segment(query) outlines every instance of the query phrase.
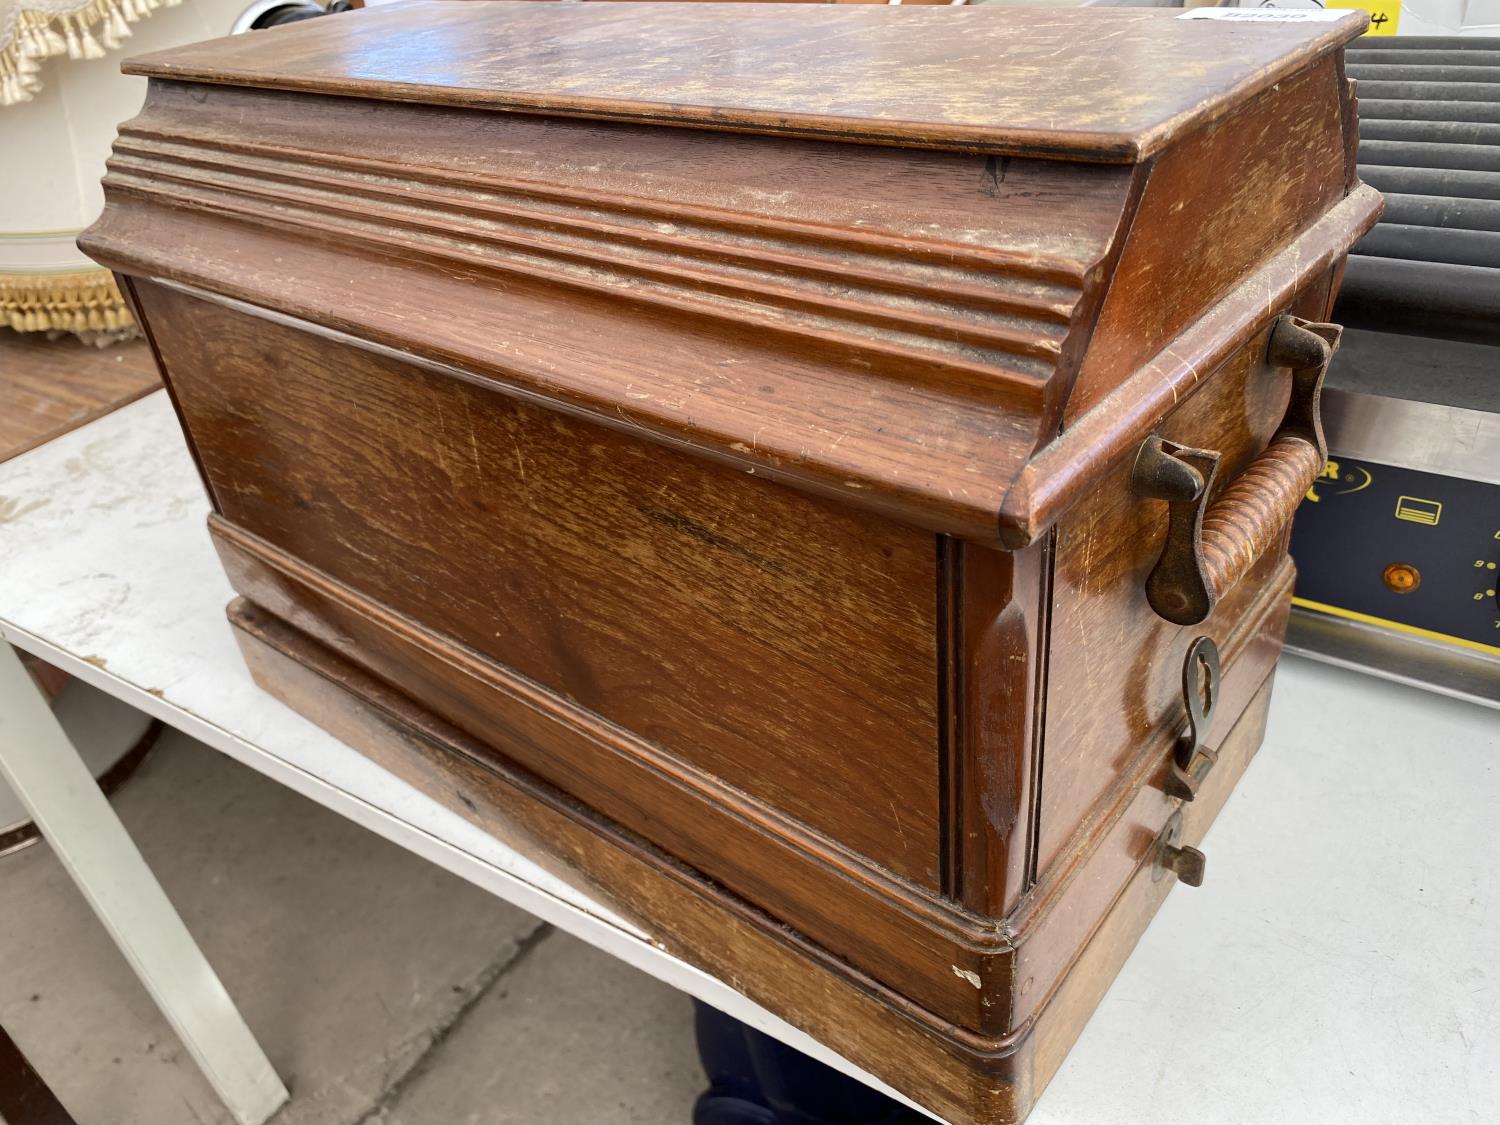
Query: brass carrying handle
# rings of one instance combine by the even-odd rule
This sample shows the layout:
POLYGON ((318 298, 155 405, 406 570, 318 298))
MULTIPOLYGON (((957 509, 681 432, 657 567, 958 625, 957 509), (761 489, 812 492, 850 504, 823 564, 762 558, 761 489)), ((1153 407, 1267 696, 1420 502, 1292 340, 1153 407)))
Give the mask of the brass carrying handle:
POLYGON ((1342 331, 1340 326, 1306 321, 1285 314, 1277 318, 1269 335, 1266 363, 1292 370, 1292 391, 1286 415, 1266 449, 1209 503, 1221 458, 1218 451, 1185 447, 1153 435, 1142 444, 1133 470, 1132 487, 1137 496, 1166 500, 1170 506, 1168 528, 1162 555, 1146 580, 1147 601, 1159 616, 1179 626, 1201 623, 1287 527, 1300 501, 1323 469, 1327 454, 1319 410, 1323 380, 1342 331))

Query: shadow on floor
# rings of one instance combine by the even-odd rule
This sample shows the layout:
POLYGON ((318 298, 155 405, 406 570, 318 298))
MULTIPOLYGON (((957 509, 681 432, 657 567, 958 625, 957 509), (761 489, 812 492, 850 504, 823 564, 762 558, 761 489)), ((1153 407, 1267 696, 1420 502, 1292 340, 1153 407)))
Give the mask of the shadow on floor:
MULTIPOLYGON (((177 732, 168 732, 137 775, 114 799, 122 819, 294 1095, 274 1125, 670 1125, 689 1122, 693 1100, 705 1085, 695 1052, 689 999, 177 732)), ((0 1019, 81 1125, 229 1125, 231 1120, 43 842, 0 861, 0 1019)))

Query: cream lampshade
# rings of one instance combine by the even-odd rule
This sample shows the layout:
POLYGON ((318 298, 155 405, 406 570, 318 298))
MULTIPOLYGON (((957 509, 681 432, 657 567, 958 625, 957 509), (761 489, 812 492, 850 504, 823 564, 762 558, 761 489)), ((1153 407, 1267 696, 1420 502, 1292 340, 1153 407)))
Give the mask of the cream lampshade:
POLYGON ((244 0, 0 0, 0 151, 4 156, 0 185, 0 325, 20 331, 66 331, 106 338, 133 326, 111 276, 77 251, 73 241, 101 210, 105 159, 119 123, 137 113, 144 96, 145 80, 118 73, 123 56, 227 34, 244 0))

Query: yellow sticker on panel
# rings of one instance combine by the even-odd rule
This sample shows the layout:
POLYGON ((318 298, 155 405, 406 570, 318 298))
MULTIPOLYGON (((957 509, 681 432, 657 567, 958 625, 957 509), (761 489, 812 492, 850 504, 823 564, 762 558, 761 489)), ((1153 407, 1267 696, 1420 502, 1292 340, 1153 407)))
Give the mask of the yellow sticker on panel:
POLYGON ((1400 12, 1400 0, 1325 0, 1324 7, 1330 9, 1364 10, 1370 15, 1370 25, 1367 34, 1374 35, 1396 35, 1400 12))

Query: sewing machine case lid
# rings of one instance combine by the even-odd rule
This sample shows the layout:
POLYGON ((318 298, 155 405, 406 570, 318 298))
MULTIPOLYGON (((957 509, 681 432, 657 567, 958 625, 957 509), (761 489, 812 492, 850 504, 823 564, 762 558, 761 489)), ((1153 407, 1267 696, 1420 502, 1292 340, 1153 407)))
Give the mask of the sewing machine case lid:
POLYGON ((1011 547, 1027 543, 1273 311, 1268 303, 1333 268, 1378 210, 1378 197, 1354 180, 1351 102, 1335 54, 1365 26, 1363 12, 1316 20, 1183 19, 1181 10, 700 3, 548 3, 414 0, 139 56, 124 69, 153 79, 143 114, 122 127, 106 182, 107 209, 79 245, 117 272, 166 282, 492 385, 797 486, 947 533, 1011 547), (1160 315, 1107 306, 1131 254, 1170 264, 1160 315), (1094 402, 1117 385, 1127 398, 1084 412, 1073 383, 1112 316, 1124 344, 1093 374, 1094 402), (1255 299, 1211 307, 1233 282, 1255 299), (1214 217, 1175 212, 1194 200, 1210 200, 1214 217), (1248 213, 1262 196, 1275 204, 1266 222, 1248 213), (1154 206, 1162 215, 1145 235, 1139 216, 1154 206))
POLYGON ((1130 163, 1159 151, 1172 136, 1223 115, 1364 28, 1360 12, 1332 20, 1250 21, 1182 18, 1182 10, 904 7, 719 3, 534 3, 521 0, 411 0, 288 28, 219 39, 140 56, 125 64, 127 74, 436 104, 925 147, 1130 163))

